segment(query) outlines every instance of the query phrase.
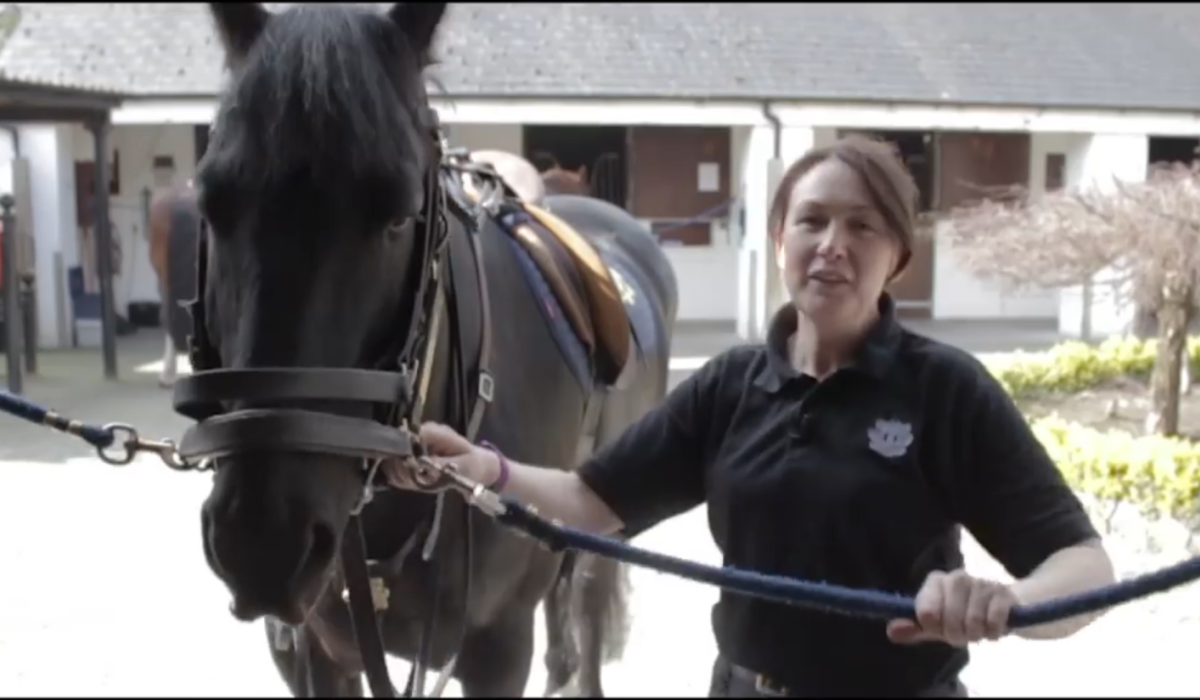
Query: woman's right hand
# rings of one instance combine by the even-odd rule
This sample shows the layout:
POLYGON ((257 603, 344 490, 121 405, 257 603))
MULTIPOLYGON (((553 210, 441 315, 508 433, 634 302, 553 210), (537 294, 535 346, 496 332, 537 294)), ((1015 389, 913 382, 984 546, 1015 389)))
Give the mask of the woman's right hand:
MULTIPOLYGON (((498 457, 491 451, 474 445, 452 428, 438 423, 423 423, 417 436, 424 447, 429 459, 441 465, 454 464, 460 474, 471 480, 490 486, 496 479, 499 471, 498 457)), ((410 490, 425 490, 414 481, 411 468, 398 462, 387 464, 386 472, 389 483, 398 488, 410 490)))

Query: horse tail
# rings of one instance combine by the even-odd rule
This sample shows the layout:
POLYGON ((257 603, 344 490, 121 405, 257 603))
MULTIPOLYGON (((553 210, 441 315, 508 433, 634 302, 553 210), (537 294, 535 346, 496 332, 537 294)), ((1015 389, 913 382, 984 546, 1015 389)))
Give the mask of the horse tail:
POLYGON ((576 574, 576 585, 572 587, 579 592, 581 617, 598 628, 601 653, 604 664, 620 660, 627 644, 630 627, 629 604, 629 567, 619 561, 595 555, 583 555, 576 574))
POLYGON ((579 693, 587 697, 603 696, 599 669, 606 663, 620 659, 626 645, 629 630, 627 568, 618 562, 582 552, 568 551, 564 556, 557 576, 544 604, 548 638, 545 660, 548 673, 546 692, 547 697, 558 693, 574 682, 579 693))

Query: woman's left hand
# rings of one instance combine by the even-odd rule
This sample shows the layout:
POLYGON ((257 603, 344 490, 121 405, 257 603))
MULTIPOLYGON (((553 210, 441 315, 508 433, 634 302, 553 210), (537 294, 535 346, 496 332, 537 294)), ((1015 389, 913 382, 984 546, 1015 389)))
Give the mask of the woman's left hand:
POLYGON ((889 640, 899 644, 912 644, 928 642, 941 642, 959 647, 986 639, 997 640, 1007 634, 1008 613, 1020 602, 1008 585, 972 577, 961 569, 950 573, 935 571, 928 576, 915 599, 916 620, 893 620, 886 626, 889 640))

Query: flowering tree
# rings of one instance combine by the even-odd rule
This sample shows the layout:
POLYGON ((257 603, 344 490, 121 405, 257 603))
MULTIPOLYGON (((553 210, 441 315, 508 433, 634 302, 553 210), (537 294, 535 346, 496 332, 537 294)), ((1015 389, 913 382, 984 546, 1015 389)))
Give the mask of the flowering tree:
POLYGON ((957 255, 972 272, 1010 288, 1058 288, 1085 284, 1106 269, 1115 299, 1152 311, 1158 322, 1158 352, 1152 384, 1152 409, 1146 430, 1169 435, 1178 432, 1180 387, 1188 326, 1200 302, 1200 164, 1155 167, 1143 183, 1114 182, 1112 188, 1052 192, 1035 199, 1023 188, 983 191, 981 202, 958 208, 947 214, 940 234, 954 245, 957 255))

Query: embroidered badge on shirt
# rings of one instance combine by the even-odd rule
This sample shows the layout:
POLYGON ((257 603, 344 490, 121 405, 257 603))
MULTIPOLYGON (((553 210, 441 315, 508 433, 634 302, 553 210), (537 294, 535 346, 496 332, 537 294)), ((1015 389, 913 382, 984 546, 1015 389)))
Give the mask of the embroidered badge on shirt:
POLYGON ((913 441, 912 426, 905 422, 879 419, 867 432, 870 449, 887 458, 895 458, 903 456, 913 441))

